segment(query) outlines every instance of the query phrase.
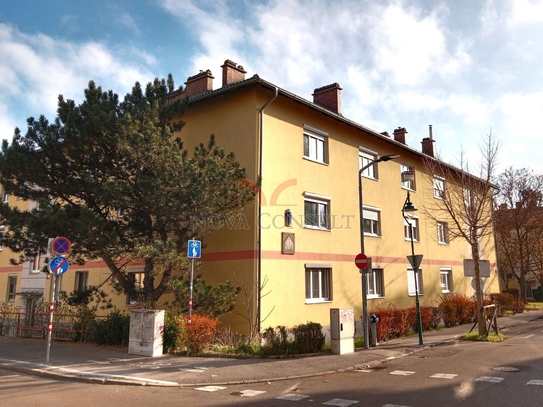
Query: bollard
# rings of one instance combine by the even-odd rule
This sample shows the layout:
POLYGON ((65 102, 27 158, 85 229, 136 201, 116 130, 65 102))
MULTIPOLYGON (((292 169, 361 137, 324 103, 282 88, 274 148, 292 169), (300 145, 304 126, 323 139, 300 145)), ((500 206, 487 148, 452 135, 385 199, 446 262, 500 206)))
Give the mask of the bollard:
POLYGON ((379 319, 375 314, 371 314, 369 318, 370 322, 371 338, 370 346, 374 347, 378 345, 377 338, 377 324, 379 320, 379 319))

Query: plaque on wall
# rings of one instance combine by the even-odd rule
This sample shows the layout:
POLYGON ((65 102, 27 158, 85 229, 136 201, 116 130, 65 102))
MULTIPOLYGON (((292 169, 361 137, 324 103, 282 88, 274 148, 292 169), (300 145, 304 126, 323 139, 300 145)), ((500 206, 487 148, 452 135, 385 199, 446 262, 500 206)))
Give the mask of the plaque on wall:
POLYGON ((294 233, 282 232, 282 240, 281 253, 284 254, 288 254, 293 255, 295 252, 295 235, 294 233))

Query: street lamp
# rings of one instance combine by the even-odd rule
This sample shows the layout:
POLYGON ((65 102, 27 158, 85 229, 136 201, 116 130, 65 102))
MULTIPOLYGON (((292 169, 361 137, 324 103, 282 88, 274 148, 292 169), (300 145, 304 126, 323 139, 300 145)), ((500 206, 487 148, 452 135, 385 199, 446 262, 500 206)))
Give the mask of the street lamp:
POLYGON ((402 208, 402 214, 405 220, 408 224, 410 229, 411 251, 412 252, 411 256, 407 256, 408 260, 412 266, 414 278, 415 288, 416 304, 417 324, 419 341, 419 345, 423 345, 422 326, 421 316, 418 292, 418 286, 417 275, 421 261, 423 256, 414 254, 414 240, 412 220, 411 218, 411 222, 405 214, 405 212, 413 212, 418 210, 414 206, 410 200, 410 194, 408 190, 406 200, 402 208))
MULTIPOLYGON (((359 170, 359 207, 360 231, 361 253, 365 254, 364 233, 363 204, 362 179, 362 173, 371 166, 380 162, 384 162, 401 157, 396 154, 390 154, 388 155, 384 155, 376 159, 371 161, 359 170)), ((366 269, 360 269, 362 290, 362 316, 363 324, 364 346, 365 349, 369 349, 369 332, 368 323, 367 300, 367 284, 365 272, 366 269)), ((371 260, 368 264, 371 268, 371 260)))

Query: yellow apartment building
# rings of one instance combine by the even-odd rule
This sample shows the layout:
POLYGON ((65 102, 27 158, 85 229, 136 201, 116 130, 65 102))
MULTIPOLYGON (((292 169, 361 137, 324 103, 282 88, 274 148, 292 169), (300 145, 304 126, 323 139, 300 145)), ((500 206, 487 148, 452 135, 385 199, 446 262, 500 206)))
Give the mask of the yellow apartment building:
MULTIPOLYGON (((330 308, 354 308, 356 319, 360 319, 362 311, 362 292, 361 275, 354 262, 364 240, 365 254, 372 259, 372 266, 366 277, 368 309, 387 306, 410 307, 415 305, 414 273, 406 257, 411 254, 411 235, 402 211, 408 191, 412 202, 419 210, 412 219, 414 252, 424 255, 417 281, 421 306, 436 306, 444 293, 456 293, 470 297, 474 294, 473 278, 465 275, 464 260, 469 259, 471 251, 466 241, 449 239, 447 224, 427 219, 422 208, 431 208, 433 200, 441 198, 435 192, 436 182, 442 186, 453 180, 437 179, 425 170, 424 160, 434 157, 434 141, 432 133, 408 144, 407 129, 398 126, 391 134, 370 129, 343 116, 341 109, 341 86, 336 83, 315 89, 311 102, 255 75, 247 78, 243 67, 227 59, 222 66, 222 84, 214 90, 212 73, 209 69, 187 79, 184 95, 190 98, 189 108, 183 117, 185 125, 179 135, 189 151, 198 143, 207 141, 211 134, 215 135, 218 146, 235 153, 242 166, 247 167, 248 179, 240 181, 239 188, 252 188, 260 196, 238 216, 228 218, 204 214, 194 214, 194 223, 210 232, 203 237, 203 254, 196 273, 202 273, 207 283, 217 283, 227 280, 245 287, 234 312, 222 317, 235 331, 246 332, 251 322, 260 329, 281 325, 292 326, 310 321, 329 326, 330 308), (395 159, 370 165, 359 175, 360 169, 385 155, 398 155, 395 159), (363 237, 360 228, 359 184, 362 188, 363 237), (413 171, 413 180, 402 177, 406 171, 413 171)), ((9 252, 0 254, 0 292, 5 293, 5 301, 17 303, 23 309, 34 301, 48 300, 49 284, 45 275, 39 272, 40 259, 20 267, 9 266, 9 252)), ((110 276, 107 268, 99 261, 75 266, 62 276, 61 289, 67 291, 104 282, 110 276)), ((483 293, 500 292, 493 238, 484 238, 482 258, 490 262, 490 276, 484 278, 483 293)), ((116 306, 130 308, 130 301, 123 295, 115 298, 116 306)), ((133 266, 134 279, 140 282, 140 270, 133 266)))

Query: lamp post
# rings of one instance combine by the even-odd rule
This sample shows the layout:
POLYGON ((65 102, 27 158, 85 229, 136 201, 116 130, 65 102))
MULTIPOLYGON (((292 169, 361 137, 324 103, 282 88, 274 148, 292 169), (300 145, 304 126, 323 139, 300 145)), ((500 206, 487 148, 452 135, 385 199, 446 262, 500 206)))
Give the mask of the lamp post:
MULTIPOLYGON (((371 161, 359 170, 359 208, 360 230, 361 253, 365 254, 364 233, 363 204, 362 179, 362 173, 371 166, 380 162, 384 162, 401 157, 396 154, 391 154, 389 155, 384 155, 376 159, 371 161)), ((362 317, 364 341, 364 349, 369 349, 369 330, 368 323, 367 300, 367 293, 366 269, 360 269, 362 292, 362 317)), ((371 261, 367 265, 371 267, 371 261)))
POLYGON ((402 208, 402 214, 405 220, 408 224, 410 229, 411 251, 411 255, 407 257, 412 267, 413 271, 415 287, 416 306, 417 322, 418 333, 419 341, 419 345, 423 345, 422 325, 420 308, 418 292, 418 283, 417 274, 419 270, 420 264, 422 260, 423 255, 415 255, 414 248, 414 240, 412 220, 410 221, 405 214, 405 212, 413 212, 417 210, 411 202, 410 199, 410 194, 408 190, 406 200, 402 208))

